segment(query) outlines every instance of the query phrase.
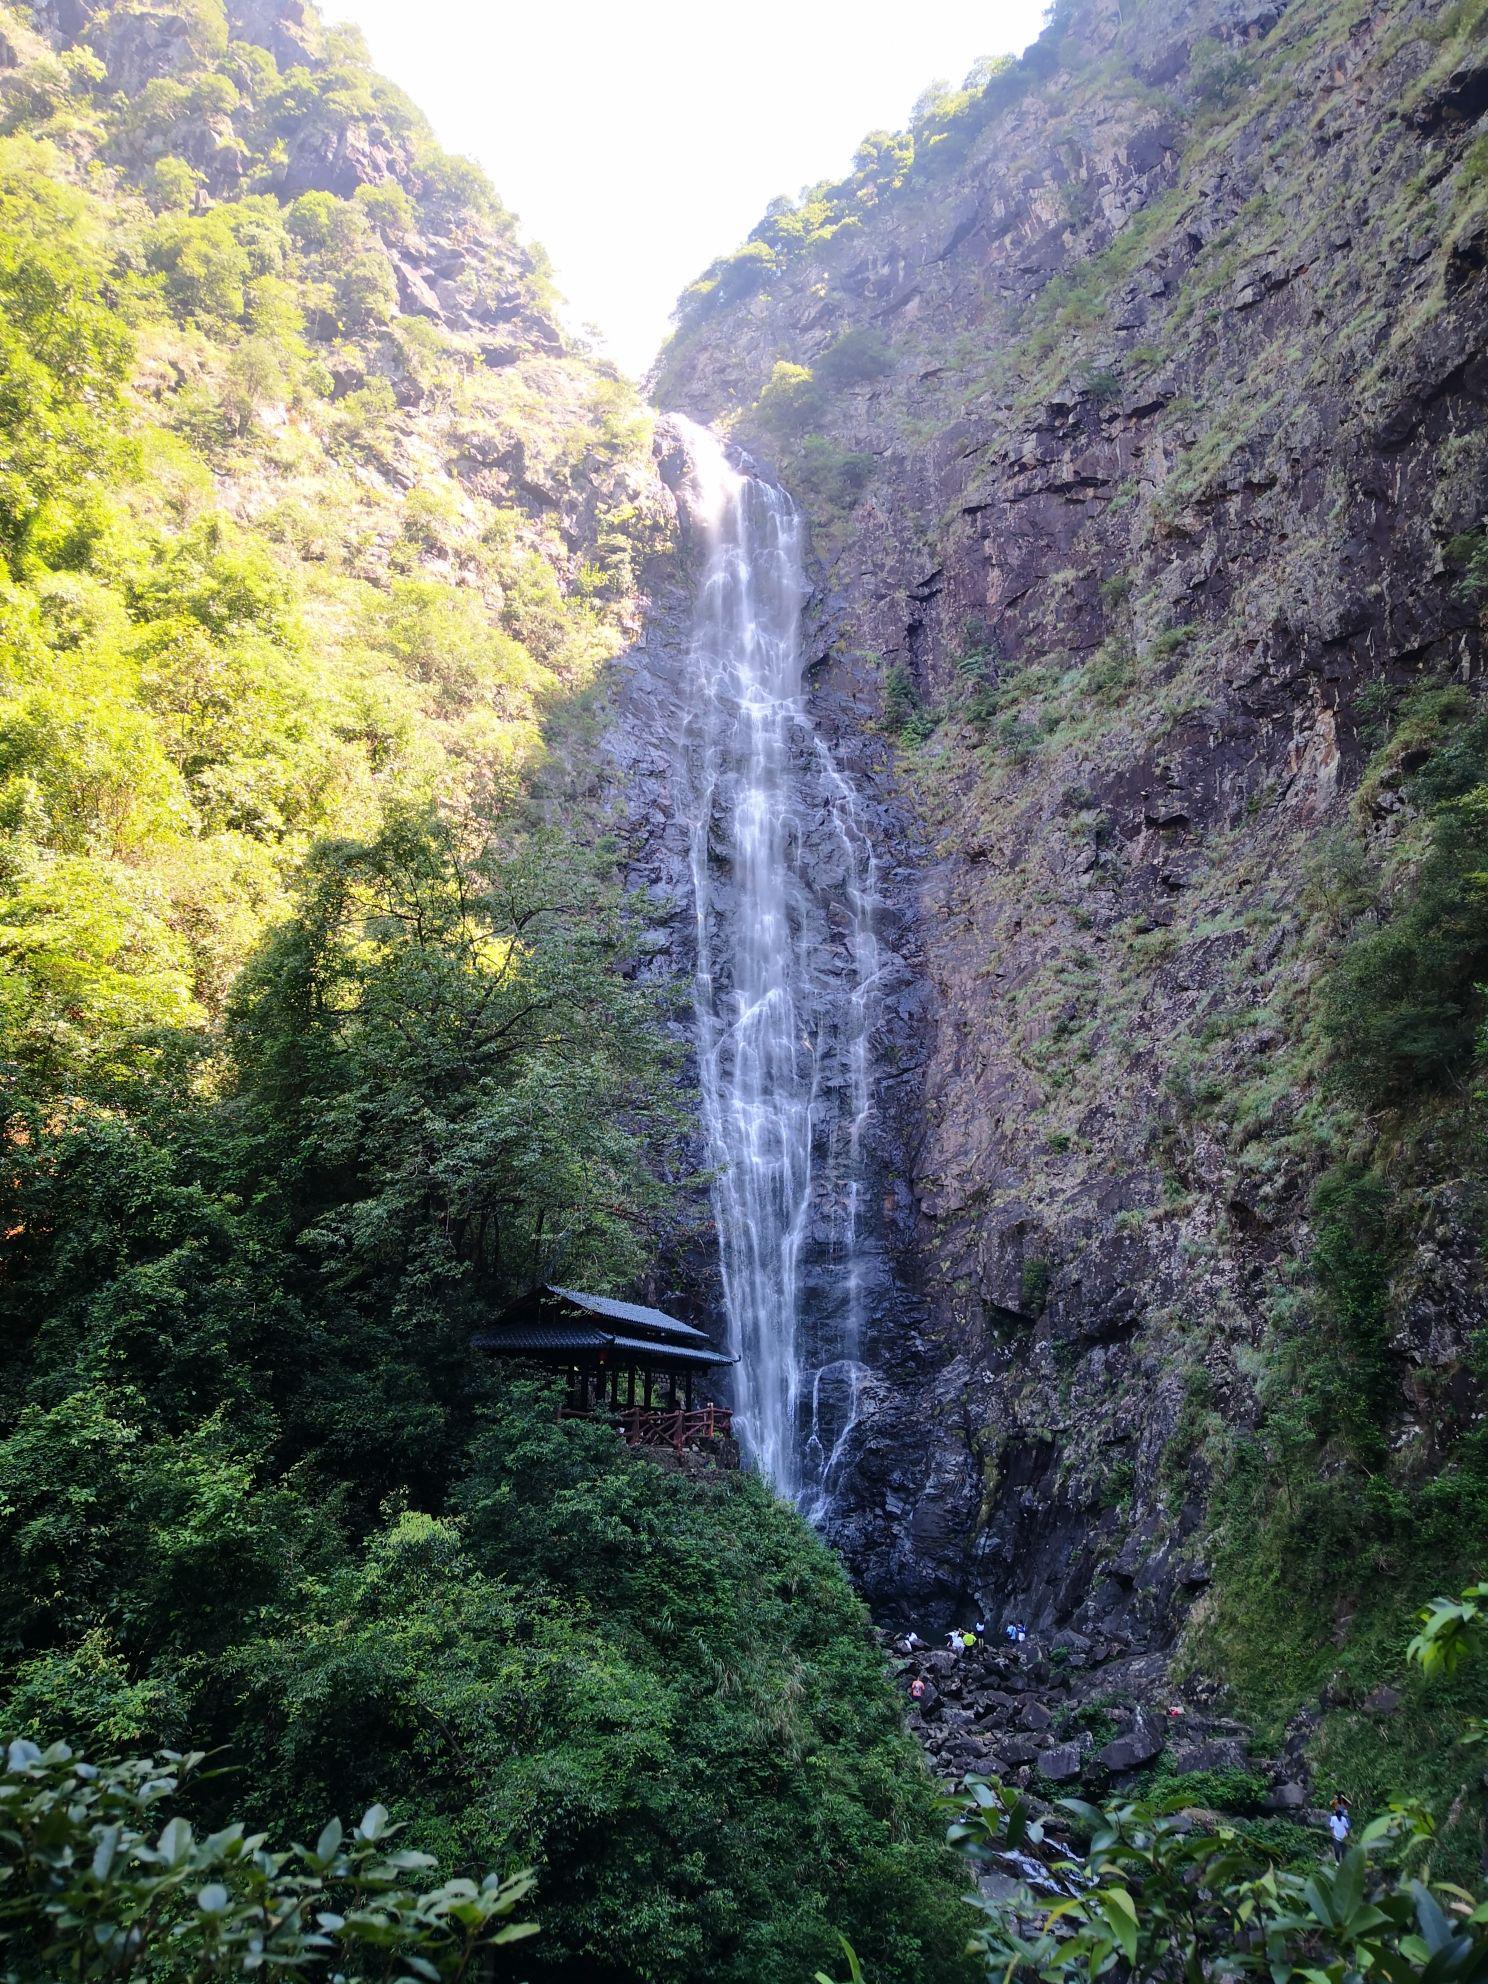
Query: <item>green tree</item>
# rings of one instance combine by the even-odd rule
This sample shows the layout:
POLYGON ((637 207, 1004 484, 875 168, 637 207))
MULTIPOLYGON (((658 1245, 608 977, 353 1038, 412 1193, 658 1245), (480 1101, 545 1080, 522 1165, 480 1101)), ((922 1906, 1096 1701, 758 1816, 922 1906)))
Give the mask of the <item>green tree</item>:
POLYGON ((232 1035, 247 1107, 284 1126, 296 1150, 300 1206, 315 1209, 313 1239, 336 1282, 400 1288, 457 1283, 485 1302, 553 1277, 622 1281, 646 1260, 667 1195, 653 1171, 684 1124, 653 994, 621 975, 632 936, 621 906, 571 849, 542 835, 508 855, 431 815, 406 814, 369 845, 324 845, 311 859, 300 917, 272 944, 239 995, 232 1035))
POLYGON ((10 546, 47 497, 85 485, 124 457, 120 391, 133 347, 127 330, 105 300, 107 265, 85 199, 55 182, 48 148, 26 140, 0 140, 0 545, 10 546))

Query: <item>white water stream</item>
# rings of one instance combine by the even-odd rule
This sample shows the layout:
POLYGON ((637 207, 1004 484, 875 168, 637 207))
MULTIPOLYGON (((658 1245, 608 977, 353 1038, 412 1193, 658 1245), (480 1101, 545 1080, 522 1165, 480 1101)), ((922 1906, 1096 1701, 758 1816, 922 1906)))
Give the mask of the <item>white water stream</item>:
POLYGON ((712 1193, 735 1378, 736 1419, 746 1457, 816 1520, 827 1515, 846 1442, 860 1411, 865 1306, 863 1139, 870 1107, 869 1034, 878 963, 875 862, 853 792, 812 723, 802 696, 803 523, 784 491, 733 466, 713 433, 678 421, 689 454, 706 557, 694 608, 688 761, 692 876, 697 923, 696 1012, 703 1119, 718 1174, 712 1193))

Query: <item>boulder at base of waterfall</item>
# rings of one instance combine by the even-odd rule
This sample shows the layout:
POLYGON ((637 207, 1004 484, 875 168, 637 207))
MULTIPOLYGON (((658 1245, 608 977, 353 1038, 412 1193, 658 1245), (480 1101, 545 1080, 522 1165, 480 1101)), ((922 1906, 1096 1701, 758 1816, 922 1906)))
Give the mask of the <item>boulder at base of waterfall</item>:
POLYGON ((1274 1811, 1299 1811, 1307 1805, 1307 1795, 1302 1785, 1293 1781, 1281 1784, 1273 1788, 1264 1801, 1267 1809, 1274 1811))
POLYGON ((1081 1769, 1081 1752, 1077 1746, 1071 1744, 1058 1746, 1045 1752, 1040 1759, 1038 1768, 1042 1776, 1052 1782, 1063 1782, 1078 1776, 1081 1769))
POLYGON ((1162 1749, 1162 1744, 1154 1735, 1139 1724, 1129 1732, 1116 1738, 1098 1752, 1098 1761, 1106 1770, 1117 1774, 1132 1770, 1156 1757, 1162 1749))
POLYGON ((1176 1774, 1215 1770, 1244 1770, 1249 1766, 1246 1742, 1238 1738, 1210 1738, 1206 1740, 1191 1741, 1174 1746, 1171 1755, 1171 1765, 1176 1774))

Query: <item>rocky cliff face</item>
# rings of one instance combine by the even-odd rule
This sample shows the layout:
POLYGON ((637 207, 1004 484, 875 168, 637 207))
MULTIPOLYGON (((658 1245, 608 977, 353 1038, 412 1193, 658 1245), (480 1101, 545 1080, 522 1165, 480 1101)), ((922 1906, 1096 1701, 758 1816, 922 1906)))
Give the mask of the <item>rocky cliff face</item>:
MULTIPOLYGON (((510 505, 561 539, 571 581, 583 559, 603 561, 602 531, 613 554, 646 546, 659 508, 627 535, 604 510, 661 504, 633 391, 561 330, 546 254, 521 239, 514 220, 475 166, 442 152, 415 106, 373 70, 355 31, 327 24, 308 0, 206 0, 176 7, 153 0, 31 0, 0 12, 0 109, 6 131, 34 135, 55 146, 60 166, 117 200, 122 244, 152 268, 165 267, 176 246, 147 237, 149 209, 182 227, 217 214, 248 251, 246 307, 236 313, 181 282, 180 315, 214 343, 302 331, 329 374, 315 385, 333 401, 383 378, 394 390, 402 447, 389 479, 401 492, 447 473, 475 504, 510 505), (271 228, 250 239, 244 201, 267 200, 289 220, 291 254, 271 228), (268 273, 293 291, 282 323, 267 323, 251 283, 268 273)), ((237 440, 289 415, 314 428, 314 391, 276 407, 267 393, 237 440)), ((146 374, 140 386, 167 419, 180 417, 169 395, 195 383, 171 350, 174 377, 146 374)), ((210 273, 221 234, 186 252, 210 273)))
MULTIPOLYGON (((812 712, 859 791, 878 847, 887 970, 875 1024, 873 1408, 857 1439, 836 1533, 872 1599, 927 1626, 968 1602, 1066 1630, 1096 1667, 1167 1650, 1237 1536, 1218 1490, 1312 1477, 1365 1507, 1397 1496, 1408 1518, 1343 1548, 1353 1581, 1312 1599, 1311 1638, 1342 1646, 1369 1573, 1395 1592, 1448 1573, 1411 1549, 1412 1494, 1460 1474, 1481 1404, 1471 1342, 1484 1314, 1481 1131, 1450 1086, 1386 1110, 1339 1088, 1322 995, 1350 943, 1411 899, 1440 795, 1480 781, 1488 147, 1483 0, 1376 8, 1346 0, 1076 0, 1025 62, 926 108, 913 133, 868 140, 851 179, 779 212, 690 293, 658 380, 661 402, 726 424, 789 485, 813 517, 812 712), (1287 1416, 1292 1379, 1376 1336, 1368 1465, 1287 1416), (1352 1166, 1382 1206, 1380 1235, 1337 1222, 1322 1266, 1318 1182, 1352 1166)), ((653 598, 642 643, 618 664, 608 773, 595 773, 584 723, 550 725, 564 797, 622 780, 634 872, 675 920, 657 964, 688 968, 689 889, 672 750, 687 703, 691 571, 669 549, 677 518, 631 395, 562 338, 541 264, 478 177, 441 154, 410 107, 300 0, 36 1, 0 9, 0 93, 7 136, 46 140, 45 162, 111 238, 109 281, 141 314, 132 405, 156 452, 133 517, 182 530, 206 502, 267 543, 304 598, 305 655, 329 667, 323 747, 305 794, 246 837, 197 763, 186 765, 193 874, 220 845, 223 881, 205 911, 174 866, 158 885, 203 1008, 219 999, 309 835, 356 827, 401 782, 455 800, 535 754, 538 725, 638 628, 641 563, 653 598)), ((710 1300, 705 1257, 662 1262, 654 1294, 710 1300)), ((1458 1549, 1484 1546, 1481 1497, 1458 1549)))
POLYGON ((286 203, 310 191, 350 200, 361 187, 403 188, 419 205, 418 222, 385 242, 401 310, 447 330, 485 338, 484 362, 502 365, 534 352, 558 353, 565 344, 545 299, 545 261, 517 238, 512 224, 471 167, 434 156, 424 121, 405 98, 366 68, 364 52, 346 30, 329 27, 307 0, 233 0, 233 5, 118 5, 112 0, 37 0, 17 16, 18 33, 0 34, 0 82, 8 75, 12 129, 39 85, 25 31, 28 16, 51 49, 97 67, 73 67, 106 110, 105 156, 139 183, 160 158, 181 159, 196 175, 195 206, 265 191, 286 203), (485 206, 485 227, 471 227, 471 206, 485 206))
POLYGON ((926 114, 911 140, 869 140, 851 179, 765 221, 751 244, 690 292, 658 378, 661 402, 726 424, 772 459, 816 513, 815 705, 880 808, 899 928, 923 978, 883 1056, 884 1189, 897 1194, 897 1277, 922 1321, 882 1350, 902 1381, 864 1441, 847 1544, 879 1601, 933 1612, 974 1593, 991 1610, 1096 1632, 1125 1648, 1166 1647, 1208 1578, 1214 1490, 1243 1436, 1267 1425, 1266 1373, 1318 1303, 1308 1196, 1327 1165, 1396 1139, 1401 1243, 1385 1301, 1391 1388, 1384 1435, 1405 1468, 1437 1467, 1476 1409, 1466 1347, 1485 1310, 1475 1159, 1462 1141, 1383 1129, 1328 1086, 1316 1024, 1318 982, 1348 932, 1334 882, 1344 852, 1400 890, 1423 843, 1410 777, 1446 740, 1427 704, 1470 726, 1483 660, 1480 600, 1464 572, 1488 501, 1487 64, 1482 7, 1309 0, 1087 0, 1018 69, 926 114))

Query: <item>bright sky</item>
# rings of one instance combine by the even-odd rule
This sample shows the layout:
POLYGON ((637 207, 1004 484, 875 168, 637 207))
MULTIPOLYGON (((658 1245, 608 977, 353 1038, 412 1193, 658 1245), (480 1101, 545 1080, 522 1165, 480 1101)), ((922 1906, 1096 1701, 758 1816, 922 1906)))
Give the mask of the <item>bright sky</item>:
POLYGON ((446 148, 477 158, 529 237, 547 246, 576 325, 594 325, 624 369, 642 373, 664 337, 675 297, 713 258, 738 246, 772 197, 845 172, 860 138, 872 128, 902 128, 918 95, 934 79, 958 83, 980 56, 1020 52, 1039 30, 1045 0, 738 0, 726 8, 711 0, 327 0, 326 12, 363 28, 376 64, 420 104, 446 148))

